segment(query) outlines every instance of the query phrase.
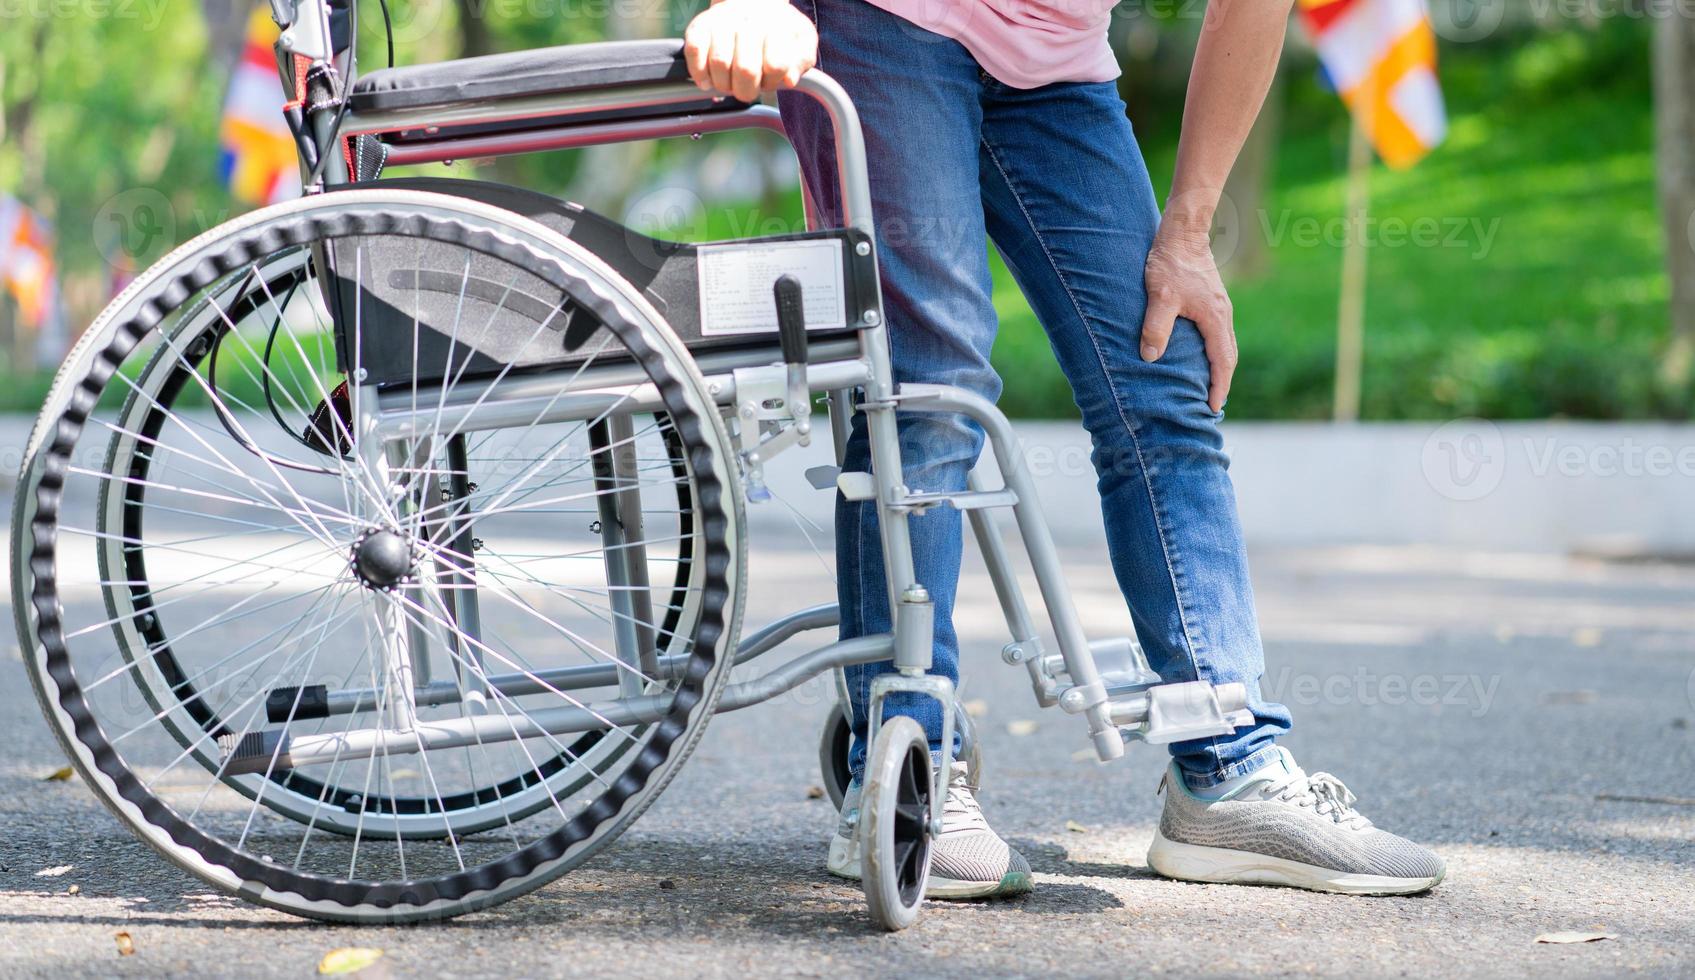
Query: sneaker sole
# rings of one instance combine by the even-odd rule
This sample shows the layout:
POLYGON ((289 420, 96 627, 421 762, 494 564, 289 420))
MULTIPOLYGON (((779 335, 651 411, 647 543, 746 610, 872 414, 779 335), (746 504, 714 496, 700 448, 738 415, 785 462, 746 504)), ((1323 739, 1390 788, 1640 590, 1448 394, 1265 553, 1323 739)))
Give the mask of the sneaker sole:
POLYGON ((1433 877, 1414 878, 1344 873, 1300 862, 1245 851, 1173 842, 1157 831, 1147 856, 1148 866, 1164 877, 1196 882, 1280 886, 1332 893, 1367 896, 1416 894, 1433 888, 1443 880, 1446 871, 1433 877))
MULTIPOLYGON (((931 873, 925 891, 925 898, 943 900, 969 900, 1013 896, 1028 893, 1033 889, 1033 882, 1030 875, 1022 872, 1010 872, 998 881, 966 881, 949 878, 931 873)), ((857 882, 861 880, 861 860, 858 842, 839 835, 832 838, 826 870, 837 877, 857 882)))

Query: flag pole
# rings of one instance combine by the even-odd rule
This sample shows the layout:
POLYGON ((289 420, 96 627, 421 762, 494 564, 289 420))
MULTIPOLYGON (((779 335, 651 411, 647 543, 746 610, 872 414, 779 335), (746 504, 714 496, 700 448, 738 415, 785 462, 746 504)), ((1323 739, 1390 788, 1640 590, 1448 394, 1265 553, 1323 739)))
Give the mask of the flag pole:
POLYGON ((1337 315, 1337 347, 1333 409, 1334 421, 1357 421, 1360 411, 1367 253, 1364 238, 1369 199, 1369 178, 1372 159, 1371 145, 1365 128, 1354 114, 1350 112, 1348 171, 1345 212, 1348 232, 1344 245, 1337 315))

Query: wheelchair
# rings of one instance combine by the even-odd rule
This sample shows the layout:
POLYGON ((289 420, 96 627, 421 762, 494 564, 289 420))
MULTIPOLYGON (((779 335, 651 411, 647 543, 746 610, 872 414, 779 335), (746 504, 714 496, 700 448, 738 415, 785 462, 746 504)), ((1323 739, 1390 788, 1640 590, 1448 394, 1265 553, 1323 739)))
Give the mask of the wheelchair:
MULTIPOLYGON (((1161 743, 1228 732, 1249 721, 1242 686, 1161 682, 1132 639, 1086 639, 1011 426, 990 402, 960 389, 892 383, 862 134, 851 99, 819 70, 799 82, 834 122, 846 226, 725 242, 663 241, 546 194, 470 180, 379 177, 380 167, 751 129, 783 132, 775 110, 696 89, 674 40, 586 44, 355 74, 334 49, 327 0, 275 0, 279 55, 308 194, 234 219, 186 243, 135 279, 86 330, 61 369, 26 448, 12 520, 12 582, 21 649, 41 707, 83 780, 123 823, 177 866, 229 894, 304 917, 363 923, 438 919, 492 906, 540 887, 593 857, 651 805, 695 747, 710 716, 763 702, 827 673, 892 660, 871 687, 869 752, 858 820, 866 901, 876 923, 900 930, 919 915, 952 756, 975 749, 950 683, 930 674, 933 603, 914 573, 906 516, 949 506, 967 514, 1012 636, 1001 657, 1027 671, 1038 704, 1081 717, 1100 759, 1118 758, 1132 739, 1161 743), (836 608, 817 605, 744 631, 748 503, 765 497, 764 471, 787 450, 829 437, 840 453, 853 412, 868 425, 873 472, 807 471, 812 486, 878 507, 893 630, 826 642, 748 681, 729 674, 803 633, 836 627, 836 608), (963 493, 903 486, 897 423, 899 413, 961 413, 983 426, 999 475, 977 472, 963 493), (992 514, 1011 509, 1057 645, 1044 645, 992 514), (939 767, 918 724, 882 709, 892 695, 936 698, 945 721, 939 767)), ((837 802, 846 781, 847 711, 838 703, 824 732, 820 765, 837 802)))

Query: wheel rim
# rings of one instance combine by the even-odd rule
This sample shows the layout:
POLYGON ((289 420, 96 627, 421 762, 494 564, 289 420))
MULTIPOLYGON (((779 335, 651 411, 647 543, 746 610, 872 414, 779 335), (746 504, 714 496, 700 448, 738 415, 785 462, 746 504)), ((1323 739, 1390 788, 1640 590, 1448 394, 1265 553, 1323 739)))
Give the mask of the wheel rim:
MULTIPOLYGON (((416 837, 439 836, 447 832, 468 833, 492 825, 498 815, 476 812, 492 804, 502 804, 504 817, 546 806, 549 794, 539 791, 541 782, 554 778, 598 747, 604 734, 591 731, 565 743, 565 750, 540 759, 534 769, 503 781, 441 796, 364 796, 357 787, 330 786, 298 770, 265 776, 285 793, 267 791, 262 798, 269 807, 304 821, 322 804, 328 815, 359 811, 373 833, 397 832, 416 837), (509 806, 526 795, 531 801, 513 809, 509 806), (446 823, 431 818, 438 814, 449 815, 446 823)), ((106 471, 127 473, 124 483, 102 483, 101 492, 114 498, 101 504, 102 528, 118 527, 121 539, 107 539, 101 553, 103 576, 123 586, 106 585, 108 613, 116 620, 130 621, 168 689, 164 692, 144 691, 157 712, 170 700, 182 704, 195 730, 174 732, 185 749, 209 732, 215 737, 231 731, 200 696, 176 659, 158 617, 145 614, 148 589, 147 550, 117 543, 142 540, 145 492, 151 461, 145 452, 118 457, 121 440, 114 434, 107 455, 106 471)), ((263 272, 268 288, 248 291, 231 303, 220 303, 226 311, 221 318, 208 312, 218 296, 199 303, 200 318, 186 317, 175 333, 178 345, 195 364, 181 364, 163 354, 138 379, 145 389, 131 394, 122 422, 149 439, 156 439, 175 398, 202 362, 214 363, 230 322, 241 323, 251 314, 264 314, 267 297, 291 295, 310 279, 303 253, 294 255, 279 273, 263 272), (153 385, 154 367, 164 375, 153 385), (131 419, 132 409, 140 412, 140 421, 131 419)), ((672 592, 659 633, 674 636, 685 629, 694 555, 679 551, 672 592)), ((679 538, 688 538, 692 530, 686 475, 676 431, 665 427, 661 433, 678 481, 679 538)), ((262 797, 251 779, 225 778, 230 785, 250 797, 262 797)), ((348 832, 344 820, 323 820, 325 830, 348 832)), ((133 651, 120 632, 121 653, 133 663, 133 651)), ((210 768, 215 760, 198 752, 193 758, 210 768)), ((553 790, 554 795, 571 792, 570 780, 553 790)), ((215 380, 216 370, 207 366, 204 373, 215 380)), ((260 381, 270 382, 271 374, 261 371, 260 381)), ((275 339, 274 333, 266 342, 266 355, 275 339)))
MULTIPOLYGON (((314 202, 268 210, 218 242, 193 242, 162 272, 144 277, 146 292, 162 299, 192 293, 243 267, 255 252, 377 230, 445 241, 530 268, 581 291, 584 307, 603 319, 635 360, 654 376, 668 424, 689 451, 685 459, 698 503, 692 531, 704 543, 698 619, 682 668, 665 686, 667 710, 640 726, 642 752, 623 752, 621 774, 573 815, 560 810, 560 826, 542 831, 497 859, 473 865, 454 849, 459 868, 425 878, 401 866, 398 880, 359 877, 357 855, 347 875, 292 867, 246 848, 246 829, 234 846, 207 831, 158 794, 159 771, 148 780, 132 770, 117 743, 143 729, 106 732, 89 671, 79 677, 76 648, 111 625, 91 617, 63 574, 67 543, 76 529, 61 520, 90 481, 109 477, 75 463, 78 439, 105 411, 99 392, 115 380, 130 384, 120 365, 138 346, 159 341, 158 320, 166 311, 134 296, 99 334, 104 347, 88 351, 88 370, 44 417, 45 441, 33 458, 18 503, 15 589, 27 592, 33 613, 33 675, 91 783, 151 841, 188 867, 226 886, 244 885, 250 897, 296 910, 335 915, 376 908, 402 919, 469 903, 513 886, 538 883, 608 826, 628 822, 668 775, 671 750, 691 747, 723 677, 717 645, 735 622, 733 528, 724 521, 721 459, 701 447, 724 447, 696 387, 675 371, 679 354, 633 326, 641 316, 602 281, 560 263, 558 240, 535 229, 507 235, 490 230, 505 217, 424 195, 390 193, 340 196, 334 209, 314 202)), ((352 507, 340 514, 317 508, 296 492, 300 515, 324 528, 333 516, 354 528, 352 507)), ((437 539, 412 535, 433 563, 444 557, 437 539)), ((120 667, 109 678, 158 667, 152 660, 120 667)), ((337 627, 327 612, 313 627, 328 636, 337 627)), ((286 716, 298 722, 304 686, 286 716)), ((327 534, 324 544, 342 547, 341 537, 327 534)), ((254 803, 245 820, 251 825, 260 808, 254 803)), ((334 581, 347 588, 345 572, 334 581)))

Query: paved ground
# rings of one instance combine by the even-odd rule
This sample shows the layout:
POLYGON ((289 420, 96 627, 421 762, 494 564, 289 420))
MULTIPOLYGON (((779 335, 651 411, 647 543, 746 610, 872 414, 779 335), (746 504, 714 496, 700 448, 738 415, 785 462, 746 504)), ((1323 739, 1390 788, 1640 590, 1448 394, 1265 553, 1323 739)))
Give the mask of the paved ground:
MULTIPOLYGON (((719 719, 683 775, 638 826, 592 865, 531 897, 441 926, 359 930, 306 923, 211 894, 131 838, 76 782, 42 781, 62 761, 26 690, 15 648, 8 647, 0 720, 0 975, 308 975, 323 952, 342 945, 383 947, 389 976, 667 975, 1360 974, 1364 975, 1692 974, 1695 959, 1695 566, 1585 564, 1553 557, 1394 548, 1257 552, 1256 573, 1270 662, 1266 687, 1294 707, 1299 728, 1288 743, 1309 767, 1343 775, 1377 822, 1437 846, 1450 863, 1450 880, 1429 897, 1357 900, 1277 890, 1177 884, 1152 877, 1142 861, 1157 815, 1158 754, 1145 748, 1109 768, 1089 761, 1080 721, 1034 709, 1020 672, 999 664, 997 619, 981 567, 970 566, 959 620, 969 652, 965 698, 985 703, 989 814, 1036 868, 1036 893, 1011 903, 929 907, 917 928, 893 937, 872 929, 858 892, 821 872, 831 808, 816 798, 815 741, 828 687, 817 682, 776 703, 719 719), (1598 929, 1617 938, 1583 945, 1537 945, 1539 933, 1598 929), (130 935, 136 953, 120 958, 114 935, 130 935), (1034 733, 1012 735, 1008 724, 1031 721, 1034 733)), ((830 591, 829 573, 795 533, 776 533, 756 558, 750 623, 830 591)), ((1096 536, 1069 535, 1067 555, 1092 634, 1126 629, 1096 536)))

